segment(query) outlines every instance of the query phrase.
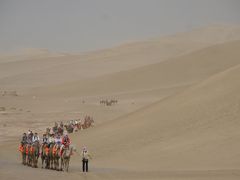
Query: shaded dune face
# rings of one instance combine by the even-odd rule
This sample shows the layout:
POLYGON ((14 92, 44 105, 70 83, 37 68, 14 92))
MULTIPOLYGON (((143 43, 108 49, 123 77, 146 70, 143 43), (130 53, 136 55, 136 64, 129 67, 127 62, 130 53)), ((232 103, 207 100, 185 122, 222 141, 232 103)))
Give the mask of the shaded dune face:
POLYGON ((83 118, 87 114, 93 116, 96 123, 94 127, 70 135, 71 141, 79 152, 81 147, 85 145, 93 156, 93 160, 90 160, 90 179, 186 179, 238 179, 240 157, 239 159, 240 99, 240 85, 239 81, 240 73, 240 36, 238 28, 211 27, 169 37, 142 42, 129 44, 115 48, 82 55, 74 54, 51 54, 45 50, 40 57, 33 56, 34 52, 19 59, 10 58, 0 62, 0 92, 10 92, 0 98, 0 147, 0 177, 4 179, 18 179, 18 173, 24 173, 20 179, 31 178, 40 179, 58 176, 59 179, 69 179, 84 178, 84 174, 80 174, 81 160, 77 154, 72 155, 68 174, 63 174, 58 172, 28 168, 19 164, 21 159, 17 152, 17 148, 21 134, 29 129, 42 133, 46 127, 52 126, 55 121, 83 118), (119 102, 111 106, 106 106, 98 103, 102 100, 110 100, 115 98, 119 102), (16 96, 11 92, 16 92, 16 96))
POLYGON ((149 90, 174 87, 187 85, 196 83, 208 77, 224 70, 238 64, 239 62, 239 55, 240 41, 236 41, 228 43, 217 45, 207 48, 202 49, 192 53, 175 58, 170 59, 166 61, 130 70, 124 71, 89 79, 86 81, 77 81, 63 84, 42 89, 40 93, 46 92, 54 96, 54 94, 72 96, 80 94, 88 95, 120 93, 143 90, 149 90))
POLYGON ((110 162, 127 163, 121 157, 123 156, 131 160, 126 167, 135 169, 135 167, 146 169, 148 168, 157 170, 174 168, 179 169, 221 169, 233 167, 238 167, 239 158, 238 157, 238 145, 239 127, 240 125, 238 120, 240 116, 239 105, 240 96, 237 95, 240 87, 239 83, 237 83, 239 74, 240 67, 236 66, 211 77, 196 85, 176 95, 156 103, 146 108, 142 109, 123 118, 118 119, 97 129, 84 137, 83 141, 88 141, 88 139, 93 139, 89 143, 92 147, 99 148, 95 153, 102 159, 106 158, 104 151, 111 151, 110 162), (145 162, 154 166, 149 167, 140 162, 145 162), (98 137, 96 141, 93 137, 98 137), (102 143, 97 144, 98 140, 102 143))

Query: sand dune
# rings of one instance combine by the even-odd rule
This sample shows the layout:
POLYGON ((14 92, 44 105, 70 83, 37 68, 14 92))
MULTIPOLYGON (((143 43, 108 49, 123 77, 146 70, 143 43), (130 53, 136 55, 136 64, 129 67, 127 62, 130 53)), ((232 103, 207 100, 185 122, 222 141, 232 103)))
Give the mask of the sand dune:
POLYGON ((144 42, 131 43, 110 49, 83 54, 64 54, 49 56, 43 53, 41 57, 34 57, 36 51, 18 59, 14 57, 0 61, 0 91, 16 92, 17 96, 0 96, 0 116, 0 179, 23 179, 30 178, 39 179, 48 178, 69 179, 169 179, 191 179, 195 180, 218 179, 239 179, 240 175, 239 141, 240 115, 240 85, 239 81, 240 73, 240 48, 239 31, 237 27, 213 26, 208 28, 195 30, 188 33, 180 33, 175 36, 165 37, 144 42), (20 134, 30 128, 41 133, 55 121, 66 120, 81 117, 87 113, 94 116, 96 123, 95 127, 71 135, 72 142, 79 150, 85 144, 93 154, 93 159, 90 163, 90 173, 86 175, 80 172, 81 159, 76 153, 71 160, 70 173, 61 173, 38 168, 34 169, 20 165, 20 158, 17 149, 20 134), (101 106, 98 101, 105 98, 117 98, 120 102, 112 107, 101 106))
POLYGON ((161 62, 167 59, 189 53, 216 44, 240 39, 240 28, 237 26, 233 27, 225 26, 210 26, 210 27, 194 30, 192 32, 180 33, 179 34, 141 42, 131 43, 114 48, 93 52, 77 55, 79 54, 62 54, 60 53, 53 55, 45 50, 38 50, 30 49, 28 53, 23 54, 24 58, 19 61, 15 62, 13 57, 11 61, 5 60, 7 58, 0 58, 1 65, 0 68, 0 83, 3 88, 18 88, 25 89, 31 87, 47 86, 54 84, 58 84, 76 80, 108 74, 133 69, 147 65, 161 62))
MULTIPOLYGON (((185 55, 162 62, 134 69, 103 76, 82 81, 76 81, 55 86, 50 86, 45 89, 40 89, 40 93, 51 94, 51 96, 65 96, 88 95, 103 95, 115 93, 115 94, 127 92, 131 91, 148 90, 163 88, 168 88, 180 86, 184 86, 196 83, 214 74, 222 71, 238 64, 239 64, 240 48, 240 40, 232 42, 216 45, 185 55)), ((37 89, 34 89, 34 93, 37 93, 37 89)))
POLYGON ((103 160, 111 167, 123 167, 127 169, 140 170, 168 170, 199 169, 203 170, 210 169, 234 169, 239 168, 238 142, 239 132, 239 120, 240 115, 239 106, 239 95, 240 86, 238 82, 240 69, 239 65, 211 77, 197 85, 190 88, 181 93, 161 101, 122 118, 117 119, 94 130, 87 132, 81 139, 81 143, 89 145, 98 159, 100 164, 103 160))

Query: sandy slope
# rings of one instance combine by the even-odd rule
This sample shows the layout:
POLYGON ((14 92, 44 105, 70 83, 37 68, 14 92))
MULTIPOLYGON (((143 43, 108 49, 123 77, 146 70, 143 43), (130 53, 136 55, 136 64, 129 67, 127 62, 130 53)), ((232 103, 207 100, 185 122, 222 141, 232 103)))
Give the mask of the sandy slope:
POLYGON ((210 27, 199 29, 186 33, 179 33, 179 34, 141 42, 131 43, 114 48, 88 53, 79 55, 75 54, 56 54, 50 53, 45 50, 38 50, 31 49, 24 53, 22 59, 18 60, 18 56, 6 58, 7 57, 0 58, 0 80, 1 88, 13 89, 14 88, 25 89, 29 87, 43 86, 62 83, 86 78, 91 77, 96 77, 105 74, 115 73, 120 71, 133 69, 139 67, 160 62, 170 58, 192 52, 196 50, 216 44, 240 39, 240 27, 238 26, 233 27, 227 26, 210 26, 210 27), (16 61, 13 60, 17 57, 16 61))
POLYGON ((236 66, 214 76, 176 95, 160 101, 148 107, 124 117, 111 122, 94 130, 93 129, 83 137, 82 141, 92 147, 97 157, 102 161, 110 161, 111 167, 115 164, 117 166, 124 167, 128 169, 143 169, 147 170, 180 169, 232 169, 239 168, 239 144, 238 146, 239 128, 240 106, 239 102, 240 98, 239 93, 240 87, 239 80, 240 66, 236 66), (108 152, 106 156, 104 152, 108 152))
POLYGON ((165 38, 141 43, 134 43, 108 50, 100 51, 83 55, 66 55, 19 60, 10 59, 0 63, 0 82, 1 88, 19 91, 19 96, 0 96, 0 106, 6 107, 6 111, 0 113, 0 179, 24 179, 28 178, 41 179, 49 178, 66 179, 160 179, 192 179, 196 180, 217 179, 240 179, 239 137, 240 97, 239 93, 240 87, 239 79, 240 75, 240 41, 231 41, 238 39, 239 34, 237 29, 218 26, 165 38), (80 172, 80 166, 81 162, 77 153, 72 157, 69 174, 39 169, 34 169, 22 166, 17 152, 18 140, 18 135, 30 128, 40 132, 55 121, 75 118, 87 114, 94 115, 96 122, 96 127, 70 135, 78 151, 84 144, 88 146, 94 158, 91 162, 91 172, 87 175, 80 172), (111 107, 100 106, 98 101, 103 98, 115 98, 119 99, 119 104, 111 107), (97 72, 89 76, 81 77, 81 73, 87 72, 86 66, 97 72), (84 71, 79 73, 73 73, 77 68, 84 71), (153 54, 152 60, 148 61, 149 54, 153 54), (98 64, 105 68, 98 70, 98 64), (184 39, 187 45, 181 46, 184 39), (170 50, 166 54, 162 53, 167 49, 170 50), (142 57, 138 64, 137 58, 142 57))
MULTIPOLYGON (((167 88, 193 84, 214 74, 222 71, 239 63, 240 50, 240 41, 234 41, 229 43, 219 44, 206 48, 175 58, 170 59, 166 61, 126 71, 122 71, 117 73, 112 74, 89 79, 86 81, 76 81, 55 86, 50 86, 45 89, 40 89, 40 94, 45 92, 45 95, 49 94, 59 96, 93 95, 104 95, 114 93, 116 94, 121 93, 125 93, 133 91, 158 89, 161 88, 167 88)), ((37 94, 38 90, 34 88, 34 93, 37 94)))
POLYGON ((7 108, 7 111, 3 112, 2 123, 8 124, 9 128, 2 128, 1 133, 2 137, 8 136, 9 132, 13 137, 21 132, 25 125, 24 121, 31 122, 32 118, 34 121, 29 128, 38 128, 46 125, 50 122, 69 119, 73 119, 86 114, 92 115, 97 119, 97 123, 100 124, 136 110, 164 98, 174 94, 212 75, 225 70, 240 63, 239 60, 240 53, 238 49, 240 49, 240 41, 235 41, 227 43, 216 45, 176 58, 170 59, 166 61, 152 65, 144 66, 144 67, 89 79, 87 80, 76 81, 59 85, 40 88, 35 88, 26 94, 15 97, 1 97, 0 107, 2 106, 7 108), (106 98, 115 98, 119 100, 118 106, 109 107, 99 106, 99 100, 106 98), (20 127, 18 130, 14 129, 14 124, 20 127))

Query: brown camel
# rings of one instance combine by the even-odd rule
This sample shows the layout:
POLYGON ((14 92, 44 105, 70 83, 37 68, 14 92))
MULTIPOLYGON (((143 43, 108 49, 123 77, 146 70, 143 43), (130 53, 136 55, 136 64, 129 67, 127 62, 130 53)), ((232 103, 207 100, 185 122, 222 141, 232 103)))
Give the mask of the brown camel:
POLYGON ((49 167, 49 149, 47 144, 43 144, 42 147, 41 155, 42 163, 42 168, 44 168, 48 169, 49 167), (45 162, 45 167, 43 167, 43 165, 45 162))
POLYGON ((53 157, 54 165, 54 169, 58 171, 60 170, 59 165, 59 160, 61 156, 60 151, 60 146, 62 145, 58 145, 56 144, 53 149, 53 157))
POLYGON ((38 166, 38 162, 39 154, 40 146, 38 141, 37 141, 33 143, 30 148, 30 151, 31 161, 32 159, 31 163, 32 167, 37 168, 38 166))
POLYGON ((21 153, 22 157, 22 164, 25 165, 26 165, 27 162, 26 161, 27 156, 26 153, 27 144, 21 144, 20 148, 19 149, 21 153))

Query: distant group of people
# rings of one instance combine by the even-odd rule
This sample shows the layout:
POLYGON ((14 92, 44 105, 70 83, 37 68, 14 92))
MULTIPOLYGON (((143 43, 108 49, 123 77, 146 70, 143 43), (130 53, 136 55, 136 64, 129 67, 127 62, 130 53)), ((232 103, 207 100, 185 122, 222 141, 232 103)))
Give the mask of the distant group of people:
MULTIPOLYGON (((86 116, 83 122, 80 120, 72 120, 68 122, 64 125, 61 121, 59 125, 56 121, 52 128, 47 128, 43 135, 41 139, 36 131, 34 133, 29 129, 27 133, 23 133, 21 140, 20 147, 19 145, 19 150, 22 154, 22 162, 24 165, 28 165, 33 167, 37 167, 38 157, 41 156, 42 160, 42 169, 45 162, 45 168, 51 169, 62 170, 62 163, 64 167, 64 159, 68 159, 65 164, 67 167, 67 172, 70 159, 70 157, 73 153, 73 147, 70 148, 71 141, 67 133, 71 133, 80 129, 84 129, 92 126, 94 122, 92 117, 86 116), (61 168, 59 168, 59 161, 61 158, 61 168)), ((88 172, 88 159, 91 157, 88 152, 86 147, 84 147, 81 154, 82 158, 82 168, 83 172, 88 172)))
POLYGON ((100 104, 107 105, 105 106, 110 106, 114 104, 117 104, 118 102, 118 100, 114 99, 109 100, 107 99, 105 100, 100 100, 100 104))

